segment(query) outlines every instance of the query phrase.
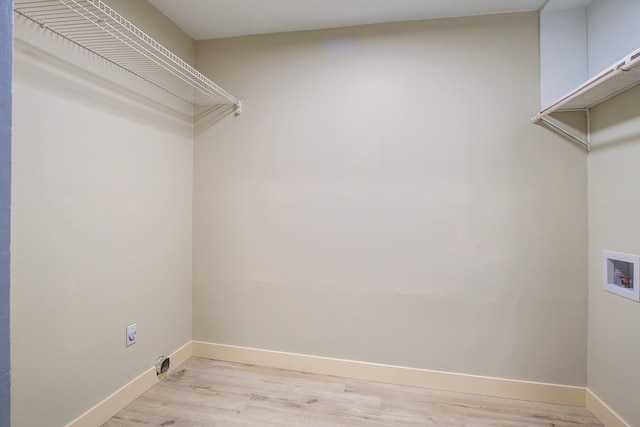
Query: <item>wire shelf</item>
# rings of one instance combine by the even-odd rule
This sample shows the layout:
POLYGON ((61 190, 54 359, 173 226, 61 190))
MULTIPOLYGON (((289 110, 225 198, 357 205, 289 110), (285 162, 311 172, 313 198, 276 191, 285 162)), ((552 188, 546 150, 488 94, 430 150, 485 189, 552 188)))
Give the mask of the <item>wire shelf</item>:
POLYGON ((235 106, 236 112, 240 113, 241 101, 226 91, 171 52, 112 9, 99 0, 14 0, 14 11, 72 42, 117 65, 162 89, 195 106, 218 105, 227 104, 235 106))
POLYGON ((530 119, 535 123, 541 122, 584 146, 589 150, 591 150, 590 109, 607 100, 640 84, 640 47, 625 57, 579 86, 552 104, 544 108, 530 119), (573 131, 564 128, 553 122, 548 120, 548 116, 556 112, 571 112, 580 111, 585 112, 586 122, 586 139, 575 135, 573 131))

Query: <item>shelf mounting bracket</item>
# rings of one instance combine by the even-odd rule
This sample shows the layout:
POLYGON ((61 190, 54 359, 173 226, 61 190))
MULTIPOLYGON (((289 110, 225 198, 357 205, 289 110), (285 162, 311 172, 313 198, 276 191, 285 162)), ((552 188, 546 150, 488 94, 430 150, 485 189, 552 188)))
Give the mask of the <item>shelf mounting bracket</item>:
POLYGON ((588 152, 591 150, 591 132, 590 113, 590 109, 586 108, 584 109, 562 110, 562 112, 584 112, 586 123, 586 136, 585 138, 575 135, 570 131, 549 120, 545 117, 531 118, 532 122, 537 124, 542 123, 547 126, 576 142, 584 146, 588 152))

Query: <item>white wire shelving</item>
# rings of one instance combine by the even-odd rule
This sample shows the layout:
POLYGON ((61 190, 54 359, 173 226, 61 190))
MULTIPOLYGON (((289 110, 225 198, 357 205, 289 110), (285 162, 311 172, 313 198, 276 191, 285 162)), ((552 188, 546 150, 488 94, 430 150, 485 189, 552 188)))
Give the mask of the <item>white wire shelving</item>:
POLYGON ((635 50, 600 73, 565 95, 552 104, 544 108, 530 119, 535 123, 541 122, 579 143, 585 146, 589 151, 591 147, 590 132, 590 109, 603 102, 615 96, 640 84, 640 48, 635 50), (549 115, 558 112, 574 112, 581 111, 585 113, 587 127, 586 132, 586 140, 546 119, 549 115))
POLYGON ((150 83, 195 106, 232 105, 238 115, 241 111, 242 102, 188 64, 105 4, 100 0, 14 0, 14 11, 66 39, 123 68, 150 83))

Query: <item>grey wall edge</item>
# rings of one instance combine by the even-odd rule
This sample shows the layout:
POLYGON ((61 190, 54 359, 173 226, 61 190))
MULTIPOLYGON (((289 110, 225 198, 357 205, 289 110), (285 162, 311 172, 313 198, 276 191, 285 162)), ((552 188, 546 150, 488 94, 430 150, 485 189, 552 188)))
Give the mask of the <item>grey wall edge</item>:
POLYGON ((12 99, 11 95, 12 79, 13 20, 13 0, 0 2, 0 426, 10 426, 10 420, 10 318, 9 314, 10 304, 10 218, 11 184, 11 145, 12 99))

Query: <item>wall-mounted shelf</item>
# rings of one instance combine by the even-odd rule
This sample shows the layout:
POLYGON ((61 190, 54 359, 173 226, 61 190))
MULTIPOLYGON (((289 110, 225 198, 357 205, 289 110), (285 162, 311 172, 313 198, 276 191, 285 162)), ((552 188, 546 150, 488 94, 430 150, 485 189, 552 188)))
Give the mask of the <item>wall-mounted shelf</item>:
POLYGON ((599 74, 590 79, 549 106, 545 107, 531 119, 535 123, 542 122, 561 132, 584 145, 590 150, 589 110, 600 103, 639 84, 640 84, 640 49, 637 49, 599 74), (545 118, 549 115, 556 112, 566 112, 568 111, 584 111, 587 115, 587 139, 585 140, 572 134, 545 118))
POLYGON ((105 4, 100 0, 14 0, 14 11, 47 29, 119 66, 162 89, 193 105, 234 105, 237 114, 241 112, 241 101, 233 96, 164 47, 105 4))

